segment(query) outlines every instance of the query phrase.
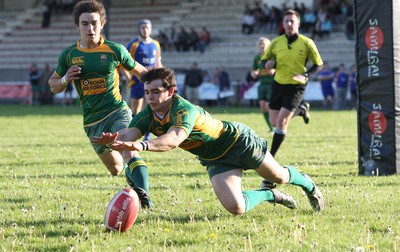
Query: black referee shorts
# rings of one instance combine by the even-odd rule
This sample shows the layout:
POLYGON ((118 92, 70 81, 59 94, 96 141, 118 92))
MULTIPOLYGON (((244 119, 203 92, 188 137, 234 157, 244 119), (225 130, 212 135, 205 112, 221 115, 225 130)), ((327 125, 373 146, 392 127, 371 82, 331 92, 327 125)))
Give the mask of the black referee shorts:
POLYGON ((270 101, 269 105, 270 109, 275 110, 279 110, 283 107, 293 112, 300 104, 303 99, 304 94, 306 86, 305 84, 281 84, 274 81, 272 84, 272 88, 270 101))

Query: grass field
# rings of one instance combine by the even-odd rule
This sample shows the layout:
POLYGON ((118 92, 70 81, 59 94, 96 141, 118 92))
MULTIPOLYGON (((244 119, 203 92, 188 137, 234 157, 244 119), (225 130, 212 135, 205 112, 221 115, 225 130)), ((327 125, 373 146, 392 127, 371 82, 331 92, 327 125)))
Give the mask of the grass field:
MULTIPOLYGON (((329 112, 313 110, 310 124, 305 126, 301 118, 294 119, 291 123, 287 137, 276 157, 281 164, 294 165, 302 172, 308 173, 319 186, 325 197, 326 209, 320 213, 314 213, 305 196, 298 187, 287 185, 278 186, 281 190, 292 195, 298 204, 298 208, 294 210, 266 203, 259 205, 243 216, 233 216, 225 211, 215 197, 205 170, 192 155, 179 149, 166 153, 141 153, 149 167, 152 200, 156 207, 151 210, 141 210, 134 226, 126 233, 106 232, 103 222, 105 207, 116 192, 125 187, 125 176, 112 177, 98 159, 91 147, 82 129, 82 117, 79 109, 75 107, 30 107, 11 105, 0 105, 0 247, 2 251, 399 251, 400 229, 400 185, 398 176, 378 177, 358 176, 356 111, 329 112)), ((229 108, 223 109, 209 109, 219 119, 244 122, 270 141, 272 136, 268 131, 261 115, 257 108, 229 108)), ((261 180, 254 172, 245 172, 243 182, 243 189, 258 189, 261 180)))

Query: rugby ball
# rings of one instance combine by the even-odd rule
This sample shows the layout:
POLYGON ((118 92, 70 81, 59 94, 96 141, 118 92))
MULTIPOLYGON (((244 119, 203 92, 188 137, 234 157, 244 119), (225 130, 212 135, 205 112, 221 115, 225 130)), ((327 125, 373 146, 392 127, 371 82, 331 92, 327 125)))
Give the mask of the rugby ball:
POLYGON ((129 188, 125 188, 117 193, 113 197, 106 208, 105 219, 105 225, 108 230, 112 230, 122 232, 129 230, 135 221, 138 215, 140 203, 139 198, 137 194, 133 189, 129 188))

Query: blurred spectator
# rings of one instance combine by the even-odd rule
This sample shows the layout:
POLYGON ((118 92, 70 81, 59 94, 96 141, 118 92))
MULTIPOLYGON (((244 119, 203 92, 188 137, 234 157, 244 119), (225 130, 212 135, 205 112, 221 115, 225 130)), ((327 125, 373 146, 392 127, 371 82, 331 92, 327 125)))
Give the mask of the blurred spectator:
POLYGON ((219 97, 219 106, 224 107, 226 107, 228 104, 228 97, 221 94, 222 93, 225 91, 229 91, 231 87, 231 85, 229 75, 222 66, 218 68, 219 87, 220 94, 219 97))
POLYGON ((332 28, 332 21, 331 16, 332 15, 328 14, 326 16, 325 14, 325 19, 321 21, 321 20, 318 21, 312 34, 312 39, 315 39, 317 35, 319 38, 323 38, 324 36, 328 36, 331 34, 332 28))
POLYGON ((320 35, 321 37, 328 36, 331 34, 332 30, 332 20, 331 15, 328 14, 326 17, 326 19, 321 25, 321 35, 320 35))
POLYGON ((158 39, 159 43, 162 51, 166 51, 169 43, 168 39, 169 41, 168 37, 165 32, 164 33, 161 29, 159 30, 158 39))
POLYGON ((259 1, 255 1, 255 6, 251 11, 251 12, 255 19, 255 24, 256 32, 259 33, 264 26, 265 22, 265 16, 263 10, 259 1))
POLYGON ((335 107, 336 110, 342 110, 346 109, 347 105, 347 96, 349 80, 349 75, 346 70, 344 63, 340 64, 338 72, 336 74, 336 89, 337 97, 335 107))
POLYGON ((40 79, 40 75, 36 64, 34 63, 33 63, 30 68, 29 71, 29 79, 31 87, 32 95, 32 105, 39 105, 40 103, 40 79))
POLYGON ((44 69, 40 76, 40 84, 39 82, 41 92, 40 97, 40 103, 43 104, 53 104, 53 95, 48 84, 48 81, 54 70, 51 68, 49 64, 46 64, 44 69))
POLYGON ((54 6, 53 10, 58 14, 70 14, 72 11, 73 7, 78 0, 53 0, 54 4, 54 6))
POLYGON ((42 9, 43 18, 42 21, 42 28, 46 28, 50 26, 52 13, 54 7, 54 3, 53 0, 43 0, 42 9))
POLYGON ((303 13, 303 9, 301 9, 301 7, 297 4, 299 3, 295 2, 293 4, 293 8, 291 9, 293 9, 299 13, 301 17, 302 15, 303 17, 304 11, 303 13))
POLYGON ((199 41, 199 37, 197 32, 192 26, 190 29, 190 33, 188 35, 188 40, 187 42, 188 46, 188 50, 194 49, 193 50, 193 51, 197 51, 197 46, 199 41))
POLYGON ((210 33, 205 26, 203 26, 199 38, 198 47, 198 51, 199 49, 200 53, 204 53, 206 47, 210 44, 211 40, 211 36, 210 33))
POLYGON ((189 49, 188 45, 189 35, 188 33, 182 25, 180 28, 180 32, 178 33, 177 40, 177 51, 188 51, 189 49))
POLYGON ((353 18, 351 17, 350 19, 349 17, 346 25, 346 33, 345 31, 347 39, 352 40, 354 40, 354 33, 355 31, 353 18))
POLYGON ((271 10, 271 12, 267 22, 267 33, 276 33, 278 30, 278 26, 280 18, 280 13, 279 9, 273 6, 271 10))
POLYGON ((245 13, 242 19, 242 34, 246 34, 248 35, 253 33, 256 24, 256 20, 251 11, 245 13))
POLYGON ((312 35, 312 39, 316 39, 315 38, 316 35, 321 36, 322 34, 322 29, 321 27, 323 23, 324 23, 326 19, 327 13, 325 9, 326 8, 320 7, 318 10, 316 17, 317 18, 316 21, 312 35))
POLYGON ((335 78, 335 72, 330 69, 328 62, 325 61, 323 64, 323 68, 322 70, 318 72, 317 77, 318 81, 320 81, 322 93, 324 98, 323 103, 324 108, 327 109, 333 110, 334 106, 334 98, 335 96, 333 86, 333 82, 335 78))
POLYGON ((207 82, 210 83, 212 82, 212 78, 208 70, 203 70, 203 82, 207 82))
POLYGON ((178 39, 178 35, 174 26, 171 28, 170 37, 169 35, 168 49, 170 50, 175 49, 177 52, 179 47, 178 39))
POLYGON ((309 10, 311 9, 306 8, 303 17, 303 22, 301 23, 302 27, 303 34, 304 33, 311 33, 313 30, 315 26, 316 22, 316 18, 315 14, 311 11, 309 10))
POLYGON ((352 65, 352 67, 350 77, 350 88, 351 98, 352 108, 357 108, 357 69, 356 65, 352 65))
MULTIPOLYGON (((245 78, 244 79, 241 84, 239 90, 239 98, 242 99, 243 99, 244 95, 244 93, 250 89, 258 80, 258 78, 254 78, 251 73, 251 71, 248 71, 245 78)), ((250 100, 250 105, 251 107, 255 106, 256 102, 256 100, 250 100)))
POLYGON ((339 5, 340 11, 337 18, 337 24, 345 24, 349 13, 350 12, 350 8, 347 2, 343 0, 340 1, 340 7, 339 5))
POLYGON ((198 64, 195 62, 193 62, 191 67, 186 74, 185 79, 184 88, 185 98, 191 102, 197 105, 201 105, 199 103, 199 88, 203 81, 203 72, 202 70, 198 68, 198 64))
POLYGON ((268 31, 267 30, 267 25, 269 21, 271 12, 272 10, 268 5, 267 3, 264 3, 261 8, 262 8, 262 10, 264 17, 264 22, 263 24, 264 28, 264 32, 268 31))

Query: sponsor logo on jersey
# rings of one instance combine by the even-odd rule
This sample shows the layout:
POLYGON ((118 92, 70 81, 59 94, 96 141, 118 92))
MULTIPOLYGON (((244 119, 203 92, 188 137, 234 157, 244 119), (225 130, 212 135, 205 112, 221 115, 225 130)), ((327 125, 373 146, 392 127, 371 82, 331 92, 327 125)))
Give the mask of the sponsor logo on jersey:
POLYGON ((103 78, 92 78, 94 79, 90 79, 82 80, 81 82, 82 90, 84 95, 91 95, 98 94, 106 92, 106 80, 103 78))
POLYGON ((83 56, 76 56, 78 57, 73 57, 71 61, 72 65, 81 65, 85 63, 84 58, 83 56))
POLYGON ((100 57, 100 64, 103 65, 107 65, 108 63, 107 55, 105 54, 101 54, 100 57))
POLYGON ((260 149, 256 148, 253 150, 253 157, 257 159, 260 159, 262 155, 262 151, 260 149))
POLYGON ((182 125, 183 121, 182 117, 183 119, 183 117, 187 112, 188 111, 181 110, 177 112, 176 115, 175 119, 176 125, 182 125))
POLYGON ((203 143, 202 141, 198 141, 191 139, 193 140, 189 139, 187 139, 179 145, 179 147, 185 150, 189 150, 201 147, 203 143))
POLYGON ((142 60, 142 63, 146 65, 155 65, 156 61, 156 59, 154 58, 148 58, 144 57, 142 60))

